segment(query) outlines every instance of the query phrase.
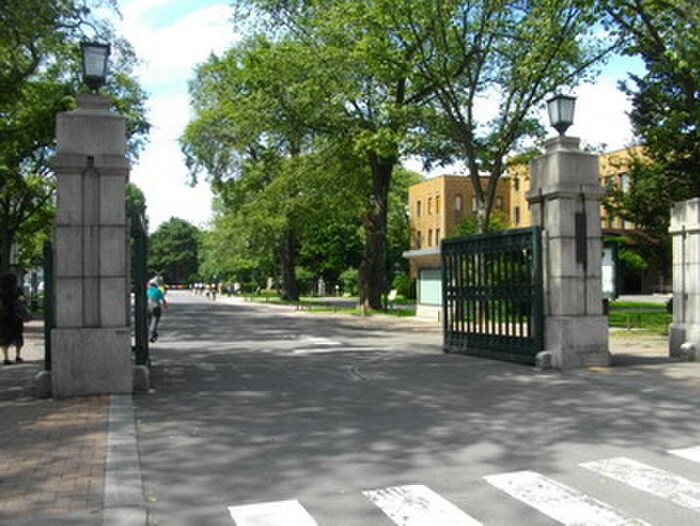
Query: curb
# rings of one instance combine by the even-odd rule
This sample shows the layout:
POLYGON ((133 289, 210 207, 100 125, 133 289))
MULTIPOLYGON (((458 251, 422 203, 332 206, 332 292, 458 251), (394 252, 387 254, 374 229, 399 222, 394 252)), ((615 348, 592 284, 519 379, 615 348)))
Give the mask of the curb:
POLYGON ((110 398, 104 500, 103 526, 130 526, 147 524, 147 512, 145 503, 137 442, 132 395, 111 395, 110 398))

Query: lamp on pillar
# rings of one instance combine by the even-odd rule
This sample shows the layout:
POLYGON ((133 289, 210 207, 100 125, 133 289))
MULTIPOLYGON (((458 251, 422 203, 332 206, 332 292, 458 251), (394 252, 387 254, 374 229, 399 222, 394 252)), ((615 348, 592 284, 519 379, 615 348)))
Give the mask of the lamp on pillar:
POLYGON ((551 126, 555 128, 562 137, 568 128, 573 124, 573 120, 574 114, 576 97, 559 94, 551 98, 547 102, 547 107, 551 126))
POLYGON ((106 80, 108 65, 108 58, 110 54, 110 45, 93 42, 81 42, 82 65, 83 81, 90 89, 93 93, 97 93, 100 87, 104 85, 106 80))

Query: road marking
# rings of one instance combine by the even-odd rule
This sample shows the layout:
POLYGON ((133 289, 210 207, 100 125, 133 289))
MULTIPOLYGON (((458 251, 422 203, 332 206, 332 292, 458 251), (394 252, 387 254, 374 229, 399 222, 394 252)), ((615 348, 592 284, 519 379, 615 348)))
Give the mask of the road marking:
POLYGON ((619 457, 581 464, 581 466, 648 493, 671 501, 679 505, 695 511, 700 511, 700 484, 666 471, 661 470, 624 457, 619 457))
POLYGON ((669 450, 668 453, 696 462, 700 463, 700 446, 693 447, 680 449, 669 450))
POLYGON ((317 524, 300 503, 295 500, 287 500, 238 506, 233 506, 228 508, 232 518, 237 526, 317 526, 317 524))
POLYGON ((300 341, 307 344, 321 346, 337 346, 342 344, 342 342, 328 338, 324 337, 310 336, 301 336, 300 341))
POLYGON ((363 491, 364 495, 379 508, 396 524, 400 526, 478 526, 482 524, 477 521, 424 485, 406 485, 363 491))
POLYGON ((516 472, 493 475, 484 477, 487 482, 546 515, 565 525, 590 526, 640 526, 648 523, 617 511, 606 504, 578 491, 532 471, 520 471, 516 472))

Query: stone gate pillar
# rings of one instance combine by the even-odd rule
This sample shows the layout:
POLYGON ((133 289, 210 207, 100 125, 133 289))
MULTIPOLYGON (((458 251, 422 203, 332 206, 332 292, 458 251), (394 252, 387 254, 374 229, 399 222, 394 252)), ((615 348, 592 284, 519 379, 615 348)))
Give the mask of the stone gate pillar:
POLYGON ((598 181, 598 157, 581 151, 578 138, 560 136, 547 141, 545 154, 531 161, 531 189, 526 196, 531 206, 532 224, 543 228, 544 302, 545 351, 537 361, 560 369, 607 365, 611 362, 608 347, 608 322, 603 313, 602 280, 602 245, 600 219, 600 201, 604 193, 598 181))
POLYGON ((129 291, 127 279, 127 236, 125 212, 125 190, 129 169, 126 157, 126 127, 124 118, 111 112, 107 97, 91 94, 78 96, 77 109, 59 114, 57 120, 57 154, 52 162, 57 178, 57 208, 54 237, 55 255, 55 293, 56 327, 52 331, 51 389, 54 397, 100 394, 132 393, 132 374, 131 339, 129 325, 129 291))
POLYGON ((671 357, 681 357, 693 360, 700 360, 700 196, 686 201, 676 203, 672 211, 669 231, 672 237, 673 249, 673 319, 670 329, 669 351, 671 357))

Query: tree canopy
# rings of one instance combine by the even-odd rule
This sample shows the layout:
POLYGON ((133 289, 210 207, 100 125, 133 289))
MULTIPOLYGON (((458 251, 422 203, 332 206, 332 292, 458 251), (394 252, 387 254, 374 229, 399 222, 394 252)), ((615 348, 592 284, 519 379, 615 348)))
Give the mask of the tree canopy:
POLYGON ((199 266, 200 238, 201 234, 198 228, 183 219, 173 218, 160 225, 156 231, 149 236, 148 261, 148 269, 155 274, 162 275, 166 283, 187 283, 195 280, 198 274, 199 266))
POLYGON ((109 94, 116 109, 127 117, 130 155, 135 158, 143 146, 149 127, 145 117, 145 95, 131 73, 136 59, 129 44, 115 35, 108 24, 93 15, 96 8, 116 8, 115 2, 104 0, 8 0, 0 5, 0 268, 8 268, 11 247, 18 240, 30 238, 35 234, 48 235, 50 220, 35 221, 40 216, 50 217, 54 183, 48 163, 54 149, 56 113, 74 108, 74 95, 81 90, 80 79, 79 41, 83 39, 103 39, 113 42, 112 73, 105 91, 109 94))
POLYGON ((224 57, 214 57, 200 69, 193 83, 193 100, 196 116, 183 139, 193 175, 204 169, 218 181, 255 159, 260 159, 261 147, 296 144, 296 148, 275 151, 281 162, 294 155, 306 156, 320 148, 353 156, 360 163, 355 173, 365 179, 352 186, 360 204, 355 211, 364 245, 359 271, 360 301, 364 307, 381 308, 381 294, 387 287, 387 243, 390 193, 395 169, 406 155, 420 155, 429 165, 464 161, 475 184, 481 226, 487 225, 497 180, 504 171, 504 159, 528 139, 537 138, 542 131, 532 115, 555 89, 579 83, 613 45, 593 29, 599 13, 590 2, 571 0, 560 2, 475 1, 455 0, 389 2, 385 0, 359 1, 237 0, 238 12, 253 13, 243 26, 248 39, 224 57), (499 107, 495 115, 485 115, 479 108, 488 101, 499 107), (485 192, 477 181, 485 170, 492 179, 485 192), (227 97, 212 96, 212 91, 227 93, 227 97))
POLYGON ((604 3, 612 25, 623 40, 625 53, 642 57, 647 71, 641 75, 631 75, 629 80, 621 86, 631 98, 633 106, 630 117, 634 130, 645 150, 645 157, 637 157, 630 172, 631 183, 627 191, 615 191, 611 202, 617 214, 635 223, 658 238, 666 235, 672 203, 700 195, 700 12, 695 2, 688 0, 648 0, 642 1, 617 0, 604 3))

